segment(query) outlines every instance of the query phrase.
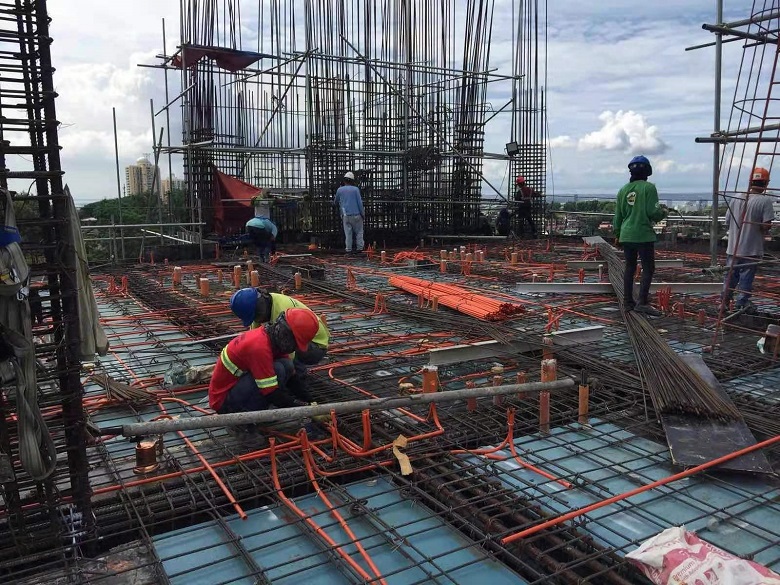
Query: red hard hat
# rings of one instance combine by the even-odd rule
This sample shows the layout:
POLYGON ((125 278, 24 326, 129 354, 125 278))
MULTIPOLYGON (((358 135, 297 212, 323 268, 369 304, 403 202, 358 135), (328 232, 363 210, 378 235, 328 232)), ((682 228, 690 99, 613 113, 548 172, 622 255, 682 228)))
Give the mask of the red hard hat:
POLYGON ((303 308, 290 308, 285 311, 285 319, 293 334, 299 350, 305 351, 312 340, 318 331, 320 323, 318 318, 311 310, 303 308))
POLYGON ((768 183, 770 178, 770 174, 768 170, 760 167, 756 167, 753 171, 751 175, 751 182, 760 181, 768 183))
POLYGON ((524 184, 525 182, 525 178, 522 176, 518 176, 516 179, 516 183, 517 185, 524 184))

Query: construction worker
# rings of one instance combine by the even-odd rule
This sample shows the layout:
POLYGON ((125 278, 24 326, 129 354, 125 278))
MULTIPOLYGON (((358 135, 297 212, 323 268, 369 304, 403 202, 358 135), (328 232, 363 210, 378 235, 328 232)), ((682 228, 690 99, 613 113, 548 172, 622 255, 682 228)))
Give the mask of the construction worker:
POLYGON ((509 236, 511 229, 511 221, 512 215, 506 207, 500 210, 497 217, 496 222, 496 230, 499 236, 509 236))
POLYGON ((317 333, 320 321, 309 309, 291 308, 284 312, 278 319, 259 328, 242 333, 225 346, 215 366, 209 388, 209 405, 219 414, 265 410, 271 405, 281 408, 307 405, 310 401, 295 394, 287 383, 294 373, 287 355, 297 350, 304 351, 317 333))
POLYGON ((625 263, 623 285, 625 310, 637 312, 659 317, 661 313, 649 304, 649 291, 655 267, 654 246, 657 239, 653 224, 663 219, 668 213, 666 207, 659 204, 657 189, 654 184, 647 181, 648 177, 652 175, 652 167, 649 160, 643 156, 634 156, 629 163, 630 181, 620 189, 617 195, 616 209, 613 221, 613 230, 617 244, 622 246, 624 250, 625 263), (638 299, 638 303, 634 303, 633 292, 634 277, 637 267, 637 257, 641 260, 642 274, 638 299))
MULTIPOLYGON (((235 292, 230 299, 230 307, 233 313, 241 320, 243 325, 252 329, 259 328, 265 323, 274 322, 286 311, 291 308, 308 308, 305 304, 286 295, 275 293, 271 293, 253 288, 244 288, 235 292)), ((296 374, 289 382, 299 395, 308 397, 307 366, 315 365, 323 360, 327 352, 330 337, 328 329, 324 322, 318 318, 319 326, 316 334, 305 350, 295 351, 293 363, 296 374)))
POLYGON ((533 199, 541 197, 541 194, 526 184, 526 179, 522 176, 516 177, 516 185, 515 200, 517 204, 517 210, 516 214, 520 223, 519 227, 521 235, 524 231, 526 222, 529 225, 532 238, 537 238, 538 233, 537 228, 532 216, 533 210, 533 199))
POLYGON ((270 208, 271 200, 267 197, 265 192, 261 192, 261 194, 253 198, 252 203, 254 207, 254 217, 246 223, 246 227, 247 233, 257 247, 259 256, 262 262, 268 262, 269 258, 269 253, 275 248, 275 240, 278 233, 278 227, 270 220, 270 208))
POLYGON ((332 204, 339 209, 343 224, 346 242, 346 254, 353 254, 353 233, 356 241, 354 253, 360 254, 364 247, 364 227, 365 213, 361 193, 355 182, 355 175, 351 171, 344 174, 344 185, 338 188, 332 204))
POLYGON ((764 252, 764 238, 771 228, 771 223, 774 217, 773 200, 766 192, 770 177, 769 170, 757 166, 751 174, 748 196, 741 194, 732 199, 727 209, 726 222, 728 232, 727 263, 728 271, 724 280, 724 287, 721 301, 724 310, 728 310, 730 302, 736 288, 739 292, 735 306, 735 310, 750 312, 756 309, 750 300, 754 278, 764 252))

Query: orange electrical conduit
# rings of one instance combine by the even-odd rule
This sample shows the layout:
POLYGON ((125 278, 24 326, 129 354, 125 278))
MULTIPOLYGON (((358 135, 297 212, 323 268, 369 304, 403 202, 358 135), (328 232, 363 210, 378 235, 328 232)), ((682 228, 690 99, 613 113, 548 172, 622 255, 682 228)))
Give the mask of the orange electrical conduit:
POLYGON ((308 436, 304 428, 299 433, 299 437, 301 441, 302 453, 309 479, 318 496, 328 508, 332 516, 337 520, 344 531, 354 544, 368 565, 371 570, 383 585, 387 584, 381 573, 344 518, 333 505, 323 489, 321 489, 316 479, 311 462, 312 455, 309 446, 308 436))
POLYGON ((269 447, 272 481, 277 495, 284 504, 310 526, 319 537, 320 537, 344 559, 347 564, 353 569, 367 582, 375 581, 353 558, 326 533, 324 529, 317 524, 311 517, 304 512, 289 498, 283 492, 278 475, 276 459, 275 439, 273 437, 269 439, 269 447))
MULTIPOLYGON (((183 431, 177 431, 177 433, 210 474, 227 498, 229 503, 233 506, 236 512, 242 520, 246 520, 248 516, 235 498, 231 491, 227 487, 221 479, 215 470, 197 448, 184 433, 183 431)), ((163 414, 151 420, 168 419, 172 419, 163 406, 159 404, 160 409, 163 411, 163 414)))
POLYGON ((451 453, 456 454, 469 454, 483 456, 489 459, 497 461, 506 461, 510 457, 503 457, 494 453, 508 447, 512 457, 520 466, 559 484, 569 489, 572 487, 571 483, 555 476, 523 460, 518 455, 514 443, 515 408, 509 408, 507 411, 507 424, 508 430, 507 435, 499 445, 487 449, 467 450, 452 450, 451 453))
POLYGON ((501 540, 501 544, 508 544, 537 533, 544 529, 549 528, 614 503, 630 498, 634 496, 667 484, 699 473, 705 470, 754 451, 780 443, 780 435, 779 435, 756 444, 715 459, 695 467, 629 491, 567 513, 507 536, 501 540))
POLYGON ((483 320, 500 320, 507 317, 523 313, 525 310, 522 306, 509 303, 503 303, 489 297, 473 293, 467 289, 453 285, 403 276, 393 276, 387 280, 390 285, 429 300, 437 299, 439 304, 456 310, 467 315, 483 320))

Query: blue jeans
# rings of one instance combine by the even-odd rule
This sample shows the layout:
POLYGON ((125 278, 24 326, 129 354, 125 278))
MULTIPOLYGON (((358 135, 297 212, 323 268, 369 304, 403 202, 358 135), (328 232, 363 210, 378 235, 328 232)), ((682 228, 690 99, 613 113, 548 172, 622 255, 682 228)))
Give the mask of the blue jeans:
POLYGON ((346 251, 351 252, 353 248, 353 232, 355 237, 357 251, 362 251, 364 247, 364 224, 362 216, 358 215, 344 215, 342 217, 344 230, 346 241, 346 251))
POLYGON ((724 284, 722 299, 724 304, 728 304, 731 300, 736 288, 738 295, 736 305, 737 308, 744 307, 748 302, 750 298, 754 279, 757 271, 757 263, 761 259, 758 257, 736 257, 732 255, 727 255, 727 267, 732 268, 729 280, 729 273, 727 272, 724 284), (751 264, 747 266, 742 266, 746 264, 751 264))
MULTIPOLYGON (((267 409, 270 403, 258 387, 251 373, 247 372, 240 377, 228 393, 218 413, 222 414, 258 411, 267 409)), ((274 369, 277 377, 279 389, 284 390, 288 379, 294 373, 294 367, 290 359, 279 359, 274 361, 274 369)))

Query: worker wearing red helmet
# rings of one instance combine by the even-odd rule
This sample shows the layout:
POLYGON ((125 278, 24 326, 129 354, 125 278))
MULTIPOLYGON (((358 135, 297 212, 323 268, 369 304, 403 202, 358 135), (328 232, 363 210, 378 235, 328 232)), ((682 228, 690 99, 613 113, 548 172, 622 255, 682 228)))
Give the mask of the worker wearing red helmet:
MULTIPOLYGON (((268 292, 251 287, 238 290, 231 296, 230 307, 234 314, 240 318, 244 326, 253 329, 261 327, 265 323, 274 322, 282 313, 291 308, 308 308, 303 302, 286 295, 268 292)), ((325 322, 320 319, 320 323, 318 331, 309 345, 306 351, 296 351, 292 362, 296 375, 289 378, 288 383, 288 390, 292 392, 302 400, 310 401, 307 380, 308 376, 307 366, 315 365, 323 360, 327 352, 330 338, 330 334, 325 322)))
POLYGON ((727 262, 728 270, 725 278, 721 302, 723 309, 727 311, 735 290, 739 293, 734 307, 738 311, 753 312, 755 307, 751 301, 753 282, 764 251, 764 238, 771 228, 774 217, 773 198, 766 193, 770 178, 769 170, 757 166, 751 173, 748 195, 740 194, 727 201, 726 223, 728 231, 727 262))
POLYGON ((526 179, 522 176, 516 178, 516 185, 515 200, 517 204, 517 209, 516 216, 519 221, 519 228, 521 235, 524 231, 526 222, 530 228, 532 238, 536 238, 538 234, 537 228, 532 216, 533 208, 533 199, 542 197, 542 195, 526 184, 526 179))
POLYGON ((209 402, 212 409, 221 414, 265 410, 271 405, 282 408, 305 405, 309 402, 300 399, 286 389, 287 379, 295 374, 288 356, 291 352, 305 350, 316 334, 320 323, 315 314, 306 308, 291 308, 286 311, 274 322, 243 333, 229 342, 224 348, 216 364, 209 388, 209 402))

